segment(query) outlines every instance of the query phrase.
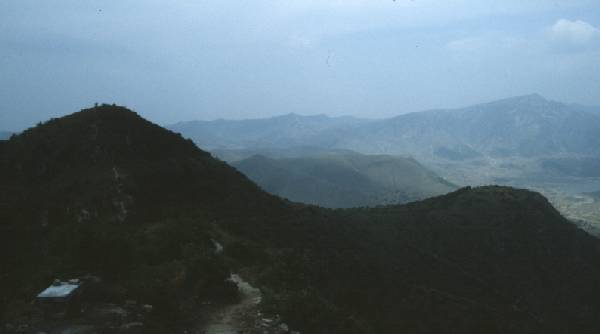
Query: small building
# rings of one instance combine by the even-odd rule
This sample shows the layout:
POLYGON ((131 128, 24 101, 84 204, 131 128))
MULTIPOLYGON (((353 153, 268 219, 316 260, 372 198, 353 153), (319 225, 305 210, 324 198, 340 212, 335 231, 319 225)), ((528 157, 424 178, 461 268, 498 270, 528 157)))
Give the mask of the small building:
POLYGON ((80 299, 82 287, 82 282, 78 279, 72 279, 67 281, 63 281, 56 279, 50 286, 38 294, 36 298, 37 303, 42 307, 46 315, 55 316, 62 316, 79 313, 80 309, 80 299))

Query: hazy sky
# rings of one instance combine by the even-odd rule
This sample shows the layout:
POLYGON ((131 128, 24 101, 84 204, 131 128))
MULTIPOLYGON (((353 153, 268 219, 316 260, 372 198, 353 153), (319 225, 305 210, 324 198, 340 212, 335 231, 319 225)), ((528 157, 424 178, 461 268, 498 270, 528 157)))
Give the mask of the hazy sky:
POLYGON ((465 1, 439 0, 210 0, 124 0, 120 1, 44 0, 0 0, 0 129, 19 130, 45 119, 73 112, 98 102, 123 104, 161 125, 190 119, 251 118, 290 113, 383 117, 430 108, 462 106, 494 99, 537 92, 551 99, 600 106, 600 2, 571 0, 558 1, 530 0, 465 1))

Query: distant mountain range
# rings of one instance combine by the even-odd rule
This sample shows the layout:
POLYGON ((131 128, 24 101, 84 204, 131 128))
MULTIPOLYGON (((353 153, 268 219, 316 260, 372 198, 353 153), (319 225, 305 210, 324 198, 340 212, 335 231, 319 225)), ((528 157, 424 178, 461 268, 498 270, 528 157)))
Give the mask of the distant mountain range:
POLYGON ((464 160, 482 155, 500 158, 507 157, 524 157, 558 155, 600 155, 600 117, 585 108, 549 101, 538 95, 530 95, 507 99, 460 109, 432 111, 404 115, 363 127, 358 134, 337 145, 350 147, 359 151, 383 151, 454 160, 464 160))
POLYGON ((328 153, 324 154, 293 158, 272 159, 259 154, 231 164, 268 192, 298 202, 314 204, 325 207, 340 208, 383 205, 409 202, 447 193, 458 188, 422 166, 415 159, 381 155, 364 155, 356 153, 328 153))
POLYGON ((211 150, 215 149, 284 148, 303 146, 329 148, 334 147, 337 133, 341 133, 350 128, 360 126, 371 121, 349 117, 329 117, 324 115, 304 116, 292 114, 263 119, 231 120, 201 121, 182 122, 166 127, 172 130, 192 139, 199 145, 211 150))
POLYGON ((459 109, 435 110, 405 114, 388 119, 370 120, 347 117, 301 116, 293 114, 265 119, 228 121, 224 120, 183 122, 168 127, 172 130, 179 132, 195 141, 198 145, 211 149, 239 149, 274 148, 279 149, 300 146, 308 146, 331 149, 347 149, 363 153, 411 155, 419 159, 437 159, 451 161, 459 161, 486 156, 495 158, 600 155, 600 108, 595 108, 550 101, 536 94, 500 100, 459 109))

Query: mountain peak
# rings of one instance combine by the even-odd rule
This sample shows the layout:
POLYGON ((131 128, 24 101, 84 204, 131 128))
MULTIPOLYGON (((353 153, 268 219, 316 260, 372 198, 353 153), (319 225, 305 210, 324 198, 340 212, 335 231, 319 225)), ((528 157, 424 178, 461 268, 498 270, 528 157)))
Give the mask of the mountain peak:
POLYGON ((226 164, 215 159, 188 140, 145 119, 127 108, 114 105, 100 105, 40 124, 21 133, 3 144, 0 156, 0 170, 11 177, 1 180, 7 182, 27 181, 33 192, 38 192, 51 200, 50 206, 59 212, 53 222, 82 220, 79 211, 95 212, 85 220, 125 221, 129 219, 141 221, 149 217, 158 217, 166 213, 159 210, 147 216, 135 216, 140 212, 152 209, 156 202, 169 204, 186 202, 191 208, 201 202, 207 207, 214 207, 233 200, 243 204, 238 196, 257 196, 258 188, 226 164), (47 191, 43 188, 57 178, 61 184, 47 191), (174 194, 168 198, 161 198, 161 194, 174 194))
POLYGON ((273 118, 287 119, 322 119, 329 118, 328 116, 324 114, 304 115, 298 114, 293 112, 278 116, 274 116, 273 118))
POLYGON ((534 94, 530 94, 516 97, 515 99, 522 100, 520 101, 535 102, 548 102, 548 100, 544 97, 541 95, 537 93, 532 93, 534 94))
POLYGON ((93 107, 85 109, 60 118, 54 118, 24 131, 22 135, 27 135, 33 132, 50 130, 63 127, 70 128, 77 124, 84 126, 95 127, 101 125, 104 127, 117 126, 125 124, 132 126, 141 126, 153 124, 144 119, 135 112, 123 106, 104 104, 99 105, 97 104, 93 107))
MULTIPOLYGON (((103 104, 82 110, 60 118, 53 119, 26 130, 11 139, 17 153, 24 151, 32 150, 39 153, 37 163, 42 165, 46 163, 70 163, 74 165, 87 164, 113 164, 138 158, 144 160, 158 160, 179 155, 194 154, 208 154, 180 136, 144 119, 135 112, 122 106, 103 104)), ((44 171, 50 173, 49 164, 44 171)))
POLYGON ((562 105, 561 103, 549 100, 537 93, 511 97, 490 102, 479 104, 464 108, 463 110, 475 110, 491 112, 514 110, 525 111, 539 110, 537 111, 547 111, 562 105))
POLYGON ((105 116, 118 114, 125 115, 134 116, 138 118, 142 119, 136 112, 124 106, 113 104, 109 104, 104 103, 100 104, 96 104, 92 107, 83 109, 78 112, 72 115, 83 114, 90 114, 94 113, 100 116, 105 116))
POLYGON ((524 105, 541 105, 550 103, 550 101, 541 95, 537 93, 531 94, 512 97, 504 99, 499 100, 491 103, 506 103, 524 105))

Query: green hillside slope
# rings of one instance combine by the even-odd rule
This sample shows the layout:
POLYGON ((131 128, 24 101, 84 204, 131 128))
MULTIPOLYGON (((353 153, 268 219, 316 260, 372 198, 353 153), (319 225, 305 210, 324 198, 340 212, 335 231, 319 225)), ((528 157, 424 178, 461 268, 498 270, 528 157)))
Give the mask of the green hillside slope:
POLYGON ((294 201, 334 208, 342 208, 391 204, 408 202, 446 193, 457 188, 425 168, 414 159, 381 155, 369 156, 353 153, 328 153, 318 155, 284 159, 272 159, 262 156, 255 156, 241 161, 233 162, 234 166, 268 192, 294 201))

